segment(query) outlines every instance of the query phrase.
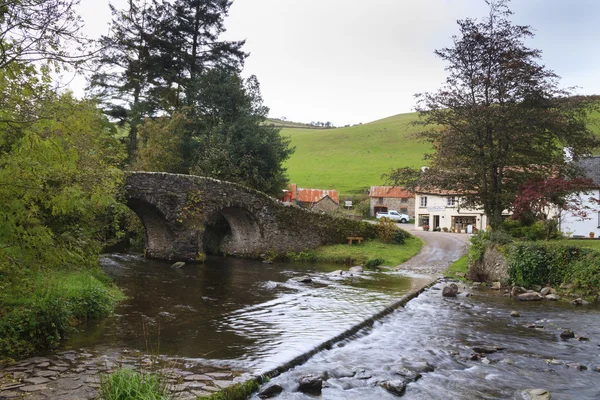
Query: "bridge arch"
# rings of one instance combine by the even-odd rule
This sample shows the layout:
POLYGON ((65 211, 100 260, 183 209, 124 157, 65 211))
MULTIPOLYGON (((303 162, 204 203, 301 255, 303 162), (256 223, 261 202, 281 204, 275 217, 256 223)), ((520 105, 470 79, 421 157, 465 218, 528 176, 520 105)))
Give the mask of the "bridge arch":
POLYGON ((144 226, 145 234, 145 248, 153 250, 146 255, 153 257, 158 257, 162 258, 161 254, 168 254, 170 245, 175 240, 175 236, 166 217, 157 206, 143 199, 137 198, 130 198, 127 203, 128 207, 136 214, 144 226))
POLYGON ((251 211, 244 207, 237 205, 229 205, 213 213, 214 214, 207 219, 202 236, 200 245, 205 253, 210 254, 234 254, 239 252, 250 253, 256 249, 262 244, 264 237, 263 229, 259 221, 251 211))

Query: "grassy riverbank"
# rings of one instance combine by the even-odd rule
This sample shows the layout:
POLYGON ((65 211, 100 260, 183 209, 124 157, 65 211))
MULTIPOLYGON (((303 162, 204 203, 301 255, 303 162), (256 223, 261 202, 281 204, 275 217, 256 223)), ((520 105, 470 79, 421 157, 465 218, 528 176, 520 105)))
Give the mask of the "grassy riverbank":
POLYGON ((367 240, 359 244, 347 245, 349 244, 340 244, 324 246, 317 249, 299 253, 292 253, 288 254, 288 258, 292 261, 305 262, 322 262, 348 264, 365 264, 368 260, 381 259, 380 265, 395 266, 405 262, 419 253, 423 244, 421 239, 413 236, 405 240, 403 244, 384 242, 378 239, 367 240))
POLYGON ((39 352, 56 349, 80 321, 90 319, 100 318, 112 312, 115 304, 125 296, 113 285, 99 268, 76 271, 23 271, 19 278, 12 281, 3 280, 1 284, 0 299, 0 360, 8 358, 19 359, 39 352))
POLYGON ((468 255, 465 255, 460 258, 451 264, 444 272, 444 275, 454 277, 460 279, 464 279, 468 272, 469 264, 468 255))

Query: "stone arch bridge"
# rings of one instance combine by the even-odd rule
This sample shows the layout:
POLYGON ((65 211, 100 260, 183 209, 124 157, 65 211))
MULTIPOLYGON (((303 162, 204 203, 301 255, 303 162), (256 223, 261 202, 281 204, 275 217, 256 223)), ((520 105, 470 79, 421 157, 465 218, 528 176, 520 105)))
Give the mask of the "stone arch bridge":
POLYGON ((145 253, 147 257, 169 260, 196 260, 200 253, 237 255, 243 257, 260 257, 264 254, 281 255, 291 251, 300 251, 326 244, 343 243, 348 236, 374 237, 374 229, 372 225, 344 218, 325 215, 283 203, 260 192, 232 183, 199 176, 150 172, 129 172, 126 177, 127 204, 138 216, 144 225, 146 233, 145 253))

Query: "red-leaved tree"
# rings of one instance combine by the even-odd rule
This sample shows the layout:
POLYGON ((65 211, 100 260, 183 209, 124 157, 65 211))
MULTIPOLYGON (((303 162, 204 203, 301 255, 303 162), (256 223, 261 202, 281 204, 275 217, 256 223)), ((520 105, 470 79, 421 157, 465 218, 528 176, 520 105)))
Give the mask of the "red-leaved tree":
POLYGON ((517 193, 513 206, 513 219, 518 220, 525 225, 538 221, 543 221, 546 227, 547 239, 557 225, 557 219, 549 218, 554 211, 566 211, 583 220, 588 219, 591 212, 597 211, 596 206, 600 205, 600 199, 589 197, 589 202, 583 200, 580 194, 585 194, 595 185, 591 179, 578 178, 574 179, 554 178, 545 179, 539 178, 534 178, 522 185, 517 193))

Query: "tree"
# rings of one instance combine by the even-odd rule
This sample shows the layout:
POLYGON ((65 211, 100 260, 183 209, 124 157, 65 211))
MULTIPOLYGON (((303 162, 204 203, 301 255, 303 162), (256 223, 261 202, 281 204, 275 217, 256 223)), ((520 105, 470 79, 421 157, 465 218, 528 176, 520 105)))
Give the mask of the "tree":
MULTIPOLYGON (((554 210, 566 211, 581 219, 590 219, 589 214, 597 211, 582 201, 579 193, 589 192, 589 188, 594 187, 593 180, 581 178, 567 179, 557 177, 547 179, 533 178, 520 187, 513 204, 513 219, 519 220, 524 225, 529 225, 537 221, 544 221, 548 240, 551 234, 557 227, 557 221, 548 218, 554 210)), ((600 200, 589 196, 590 201, 598 205, 600 200)))
MULTIPOLYGON (((7 272, 9 268, 24 270, 40 268, 75 268, 96 264, 96 257, 101 248, 100 242, 107 222, 104 218, 108 207, 120 207, 115 199, 123 179, 120 167, 123 153, 110 124, 91 100, 77 101, 69 94, 60 95, 49 94, 43 103, 38 105, 41 112, 55 118, 40 118, 28 124, 19 125, 20 134, 12 139, 12 144, 0 159, 0 202, 4 205, 0 210, 0 278, 11 275, 7 272)), ((0 123, 0 139, 6 135, 5 125, 0 123)))
POLYGON ((243 41, 219 41, 219 35, 224 32, 223 20, 232 2, 221 0, 179 0, 175 1, 143 0, 128 0, 128 9, 118 10, 111 6, 113 16, 110 34, 101 38, 101 57, 97 60, 98 72, 93 75, 90 84, 93 93, 103 101, 107 114, 129 127, 129 159, 133 161, 137 147, 137 128, 144 118, 177 112, 190 103, 192 86, 197 76, 205 70, 217 66, 226 67, 236 70, 240 68, 246 55, 241 49, 243 41))
POLYGON ((188 173, 236 182, 276 196, 288 184, 283 163, 295 150, 289 146, 290 141, 279 134, 279 128, 264 124, 269 109, 262 104, 258 80, 253 76, 244 81, 238 73, 226 68, 214 68, 205 71, 197 77, 190 106, 184 109, 185 114, 177 113, 172 116, 145 122, 141 128, 142 141, 138 160, 134 166, 145 170, 183 173, 188 173))
POLYGON ((158 45, 158 38, 161 34, 162 19, 166 8, 155 1, 148 4, 146 0, 128 0, 128 10, 119 10, 110 4, 112 16, 111 33, 100 38, 100 55, 96 61, 98 71, 92 75, 90 82, 92 93, 102 100, 106 114, 118 121, 121 126, 127 125, 129 129, 128 136, 128 151, 130 160, 134 159, 137 146, 137 129, 144 117, 154 115, 161 106, 161 98, 151 91, 162 72, 154 54, 158 45))
POLYGON ((68 49, 67 43, 73 48, 80 48, 88 42, 79 33, 81 19, 75 12, 74 5, 79 2, 75 0, 8 0, 0 3, 0 70, 13 63, 50 62, 63 65, 68 64, 76 64, 87 59, 89 55, 78 52, 74 53, 68 49))
POLYGON ((513 25, 508 19, 511 14, 506 0, 488 0, 489 16, 480 22, 469 18, 458 21, 460 35, 453 37, 453 46, 435 51, 436 55, 446 62, 447 80, 437 92, 418 94, 418 110, 421 118, 418 124, 425 128, 418 136, 432 144, 433 152, 426 156, 431 167, 419 182, 456 192, 464 196, 464 206, 483 207, 493 228, 502 222, 502 211, 510 208, 520 187, 534 177, 547 178, 551 176, 575 177, 579 172, 564 158, 563 149, 568 148, 575 159, 592 151, 600 142, 588 128, 586 123, 590 112, 597 104, 594 99, 569 97, 570 91, 558 89, 558 76, 539 63, 542 51, 526 47, 524 41, 533 36, 530 26, 513 25))

